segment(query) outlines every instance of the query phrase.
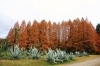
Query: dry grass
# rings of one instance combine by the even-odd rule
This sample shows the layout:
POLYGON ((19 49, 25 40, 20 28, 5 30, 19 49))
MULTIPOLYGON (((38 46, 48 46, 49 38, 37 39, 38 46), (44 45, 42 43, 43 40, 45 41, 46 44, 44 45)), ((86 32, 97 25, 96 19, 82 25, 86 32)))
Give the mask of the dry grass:
POLYGON ((66 66, 64 65, 68 64, 72 63, 70 64, 75 63, 81 62, 86 60, 90 60, 95 58, 100 57, 100 55, 90 55, 88 58, 87 56, 81 57, 75 57, 75 60, 71 61, 64 62, 63 64, 61 63, 56 64, 52 65, 47 62, 44 60, 40 59, 36 60, 28 59, 14 60, 0 60, 0 66, 66 66))
MULTIPOLYGON (((80 57, 76 57, 73 59, 75 59, 74 63, 73 61, 68 63, 64 64, 56 65, 57 66, 66 66, 66 64, 68 64, 67 65, 76 63, 81 62, 88 60, 94 59, 100 57, 100 55, 89 55, 89 57, 87 56, 80 57)), ((98 66, 98 65, 97 64, 97 66, 98 66)), ((100 65, 99 64, 99 66, 100 66, 100 65)))

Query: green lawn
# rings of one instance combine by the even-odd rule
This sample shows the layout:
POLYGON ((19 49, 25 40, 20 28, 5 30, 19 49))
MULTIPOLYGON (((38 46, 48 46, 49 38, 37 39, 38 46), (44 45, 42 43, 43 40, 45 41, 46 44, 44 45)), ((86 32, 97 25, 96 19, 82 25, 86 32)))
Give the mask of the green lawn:
POLYGON ((43 58, 41 58, 37 60, 27 59, 13 60, 0 60, 0 66, 66 66, 64 65, 72 63, 81 62, 87 60, 93 59, 99 57, 100 57, 100 55, 90 55, 89 57, 85 56, 86 57, 75 57, 75 59, 70 61, 67 61, 63 63, 60 63, 60 62, 56 64, 52 64, 48 63, 45 59, 44 61, 43 58))

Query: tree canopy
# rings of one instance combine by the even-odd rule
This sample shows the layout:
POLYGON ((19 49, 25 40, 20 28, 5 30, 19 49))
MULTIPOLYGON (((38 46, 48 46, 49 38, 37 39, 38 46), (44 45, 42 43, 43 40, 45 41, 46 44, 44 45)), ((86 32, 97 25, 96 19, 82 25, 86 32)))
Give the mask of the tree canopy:
POLYGON ((13 44, 14 42, 14 28, 18 28, 20 29, 18 34, 19 34, 18 40, 17 42, 20 46, 21 47, 27 48, 27 47, 31 46, 36 47, 39 41, 40 48, 39 49, 43 51, 48 49, 49 48, 54 49, 59 48, 63 50, 70 51, 82 51, 93 52, 100 53, 100 40, 99 42, 100 38, 99 36, 100 34, 100 24, 98 24, 96 30, 95 29, 91 23, 91 22, 88 21, 83 18, 81 19, 77 18, 72 21, 71 20, 67 21, 57 22, 59 23, 55 22, 50 22, 52 21, 47 22, 44 20, 43 20, 40 22, 39 22, 35 20, 34 20, 32 25, 30 21, 29 21, 26 27, 26 23, 25 20, 23 20, 21 26, 19 26, 18 22, 16 22, 13 28, 11 28, 7 36, 7 39, 10 44, 13 44))

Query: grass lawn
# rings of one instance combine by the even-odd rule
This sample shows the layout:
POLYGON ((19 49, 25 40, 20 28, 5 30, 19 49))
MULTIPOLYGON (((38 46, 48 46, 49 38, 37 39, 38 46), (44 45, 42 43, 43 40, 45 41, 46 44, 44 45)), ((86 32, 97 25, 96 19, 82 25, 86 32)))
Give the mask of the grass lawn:
POLYGON ((90 60, 95 58, 100 57, 100 55, 90 55, 88 58, 87 56, 81 57, 75 57, 75 59, 74 60, 70 60, 63 63, 51 64, 49 63, 45 60, 44 60, 41 58, 37 60, 27 59, 13 60, 0 60, 0 66, 65 66, 67 64, 81 62, 86 60, 90 60))

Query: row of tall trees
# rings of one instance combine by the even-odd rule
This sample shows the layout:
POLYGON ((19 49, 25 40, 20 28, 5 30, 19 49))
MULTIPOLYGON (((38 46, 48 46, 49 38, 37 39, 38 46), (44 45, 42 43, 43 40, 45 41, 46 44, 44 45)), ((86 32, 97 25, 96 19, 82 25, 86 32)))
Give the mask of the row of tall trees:
POLYGON ((44 20, 40 21, 42 22, 36 22, 38 21, 34 20, 32 25, 30 21, 29 21, 27 25, 26 24, 25 20, 23 20, 21 25, 19 26, 18 22, 16 22, 13 28, 11 28, 7 36, 8 43, 9 42, 12 46, 14 43, 14 30, 15 28, 19 28, 17 43, 20 47, 29 48, 29 46, 37 47, 41 50, 48 50, 46 49, 50 48, 54 49, 59 48, 63 50, 70 51, 84 51, 93 52, 100 53, 100 38, 92 24, 83 18, 81 20, 78 18, 72 21, 71 20, 67 21, 58 22, 57 24, 57 22, 53 22, 53 24, 51 21, 47 22, 44 20))

